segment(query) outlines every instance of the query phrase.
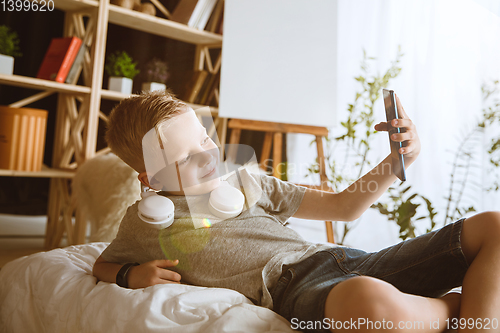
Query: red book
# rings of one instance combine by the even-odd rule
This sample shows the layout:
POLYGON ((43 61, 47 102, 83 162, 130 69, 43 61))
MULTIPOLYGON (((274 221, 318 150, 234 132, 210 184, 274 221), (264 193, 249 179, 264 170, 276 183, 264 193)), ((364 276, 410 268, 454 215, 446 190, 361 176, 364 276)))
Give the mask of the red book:
POLYGON ((81 46, 82 40, 77 37, 65 37, 63 38, 53 38, 46 53, 38 72, 37 78, 51 80, 64 83, 71 67, 81 46))

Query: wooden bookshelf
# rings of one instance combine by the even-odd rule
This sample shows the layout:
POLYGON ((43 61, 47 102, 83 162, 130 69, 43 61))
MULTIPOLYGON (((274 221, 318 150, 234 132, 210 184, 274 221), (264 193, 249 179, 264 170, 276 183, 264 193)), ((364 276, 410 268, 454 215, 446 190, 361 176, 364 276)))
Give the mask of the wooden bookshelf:
POLYGON ((205 44, 222 47, 222 36, 218 34, 213 33, 192 28, 182 24, 131 10, 114 5, 109 5, 109 22, 118 25, 156 35, 196 45, 205 44))
MULTIPOLYGON (((182 24, 164 19, 110 4, 108 22, 129 28, 164 37, 192 44, 200 44, 218 46, 222 46, 222 36, 211 32, 195 29, 182 24)), ((99 2, 92 0, 56 0, 55 7, 63 11, 88 11, 99 8, 99 2)))
POLYGON ((2 84, 19 87, 53 92, 66 93, 77 95, 86 95, 90 94, 90 89, 89 87, 74 85, 52 81, 35 78, 16 75, 12 75, 0 74, 0 84, 2 84))
MULTIPOLYGON (((83 40, 89 48, 83 66, 84 85, 75 85, 16 75, 8 75, 0 74, 0 84, 29 89, 40 90, 36 94, 10 104, 11 107, 22 107, 53 94, 58 94, 57 110, 50 110, 56 113, 52 167, 43 166, 41 171, 35 172, 8 170, 0 170, 0 176, 23 177, 36 177, 51 178, 45 247, 49 249, 59 246, 63 235, 67 234, 68 244, 77 244, 83 242, 84 226, 81 222, 73 224, 71 220, 75 212, 75 201, 70 189, 70 181, 79 165, 89 158, 109 152, 108 148, 96 152, 99 123, 100 119, 106 121, 107 117, 100 110, 101 99, 119 101, 129 96, 116 92, 102 89, 102 84, 107 40, 107 28, 110 23, 147 33, 195 45, 196 49, 194 69, 200 70, 206 67, 212 74, 220 71, 220 53, 217 61, 211 61, 209 48, 222 48, 222 35, 189 27, 182 24, 110 4, 108 0, 54 0, 55 8, 65 12, 64 36, 77 36, 83 40)), ((213 115, 222 132, 221 141, 225 140, 225 119, 219 121, 217 108, 202 109, 204 105, 188 104, 195 110, 199 109, 204 116, 213 115)))

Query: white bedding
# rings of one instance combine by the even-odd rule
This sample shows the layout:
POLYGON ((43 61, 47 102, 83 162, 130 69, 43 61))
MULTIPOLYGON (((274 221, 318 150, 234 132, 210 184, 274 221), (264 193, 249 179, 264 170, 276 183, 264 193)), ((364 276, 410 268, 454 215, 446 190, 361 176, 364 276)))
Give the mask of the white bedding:
POLYGON ((96 280, 92 275, 92 266, 96 259, 105 248, 108 243, 93 243, 39 253, 18 259, 5 265, 0 271, 0 332, 183 332, 202 332, 206 333, 237 332, 293 332, 289 322, 269 309, 253 305, 245 296, 233 290, 217 288, 208 288, 185 285, 159 285, 143 289, 133 290, 121 288, 115 284, 100 282, 96 284, 96 280))

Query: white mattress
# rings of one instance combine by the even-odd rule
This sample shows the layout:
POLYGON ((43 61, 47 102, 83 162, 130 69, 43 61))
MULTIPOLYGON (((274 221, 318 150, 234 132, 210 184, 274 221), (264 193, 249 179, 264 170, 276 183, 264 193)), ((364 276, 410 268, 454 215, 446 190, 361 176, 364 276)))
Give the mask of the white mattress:
POLYGON ((245 296, 233 290, 218 288, 209 288, 186 285, 159 285, 143 289, 134 290, 121 288, 115 284, 100 282, 96 283, 96 278, 92 276, 92 267, 96 259, 105 248, 108 243, 92 243, 35 254, 12 261, 0 269, 0 332, 7 332, 184 332, 220 333, 225 332, 293 332, 289 322, 269 309, 253 305, 245 296))

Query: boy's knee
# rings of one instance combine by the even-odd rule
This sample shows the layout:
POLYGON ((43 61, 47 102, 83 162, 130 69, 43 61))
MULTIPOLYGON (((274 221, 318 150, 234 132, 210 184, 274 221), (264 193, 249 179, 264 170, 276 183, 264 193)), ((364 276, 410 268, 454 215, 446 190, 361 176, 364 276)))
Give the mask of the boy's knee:
POLYGON ((496 243, 500 234, 500 211, 488 211, 476 215, 466 220, 473 225, 473 229, 477 232, 482 234, 482 241, 489 239, 495 240, 496 243))
POLYGON ((491 246, 498 248, 498 239, 500 236, 500 211, 487 211, 475 215, 466 219, 464 222, 462 231, 461 242, 463 252, 469 264, 472 262, 482 248, 486 248, 491 249, 491 246))
POLYGON ((485 220, 484 226, 483 226, 486 237, 489 238, 496 243, 498 242, 498 238, 500 237, 500 211, 489 211, 483 213, 484 215, 484 222, 485 220))
POLYGON ((327 298, 325 306, 325 317, 337 320, 369 320, 373 322, 378 321, 391 321, 395 322, 406 319, 409 315, 402 304, 402 295, 400 291, 388 283, 372 277, 361 276, 352 278, 341 283, 332 289, 327 298))

